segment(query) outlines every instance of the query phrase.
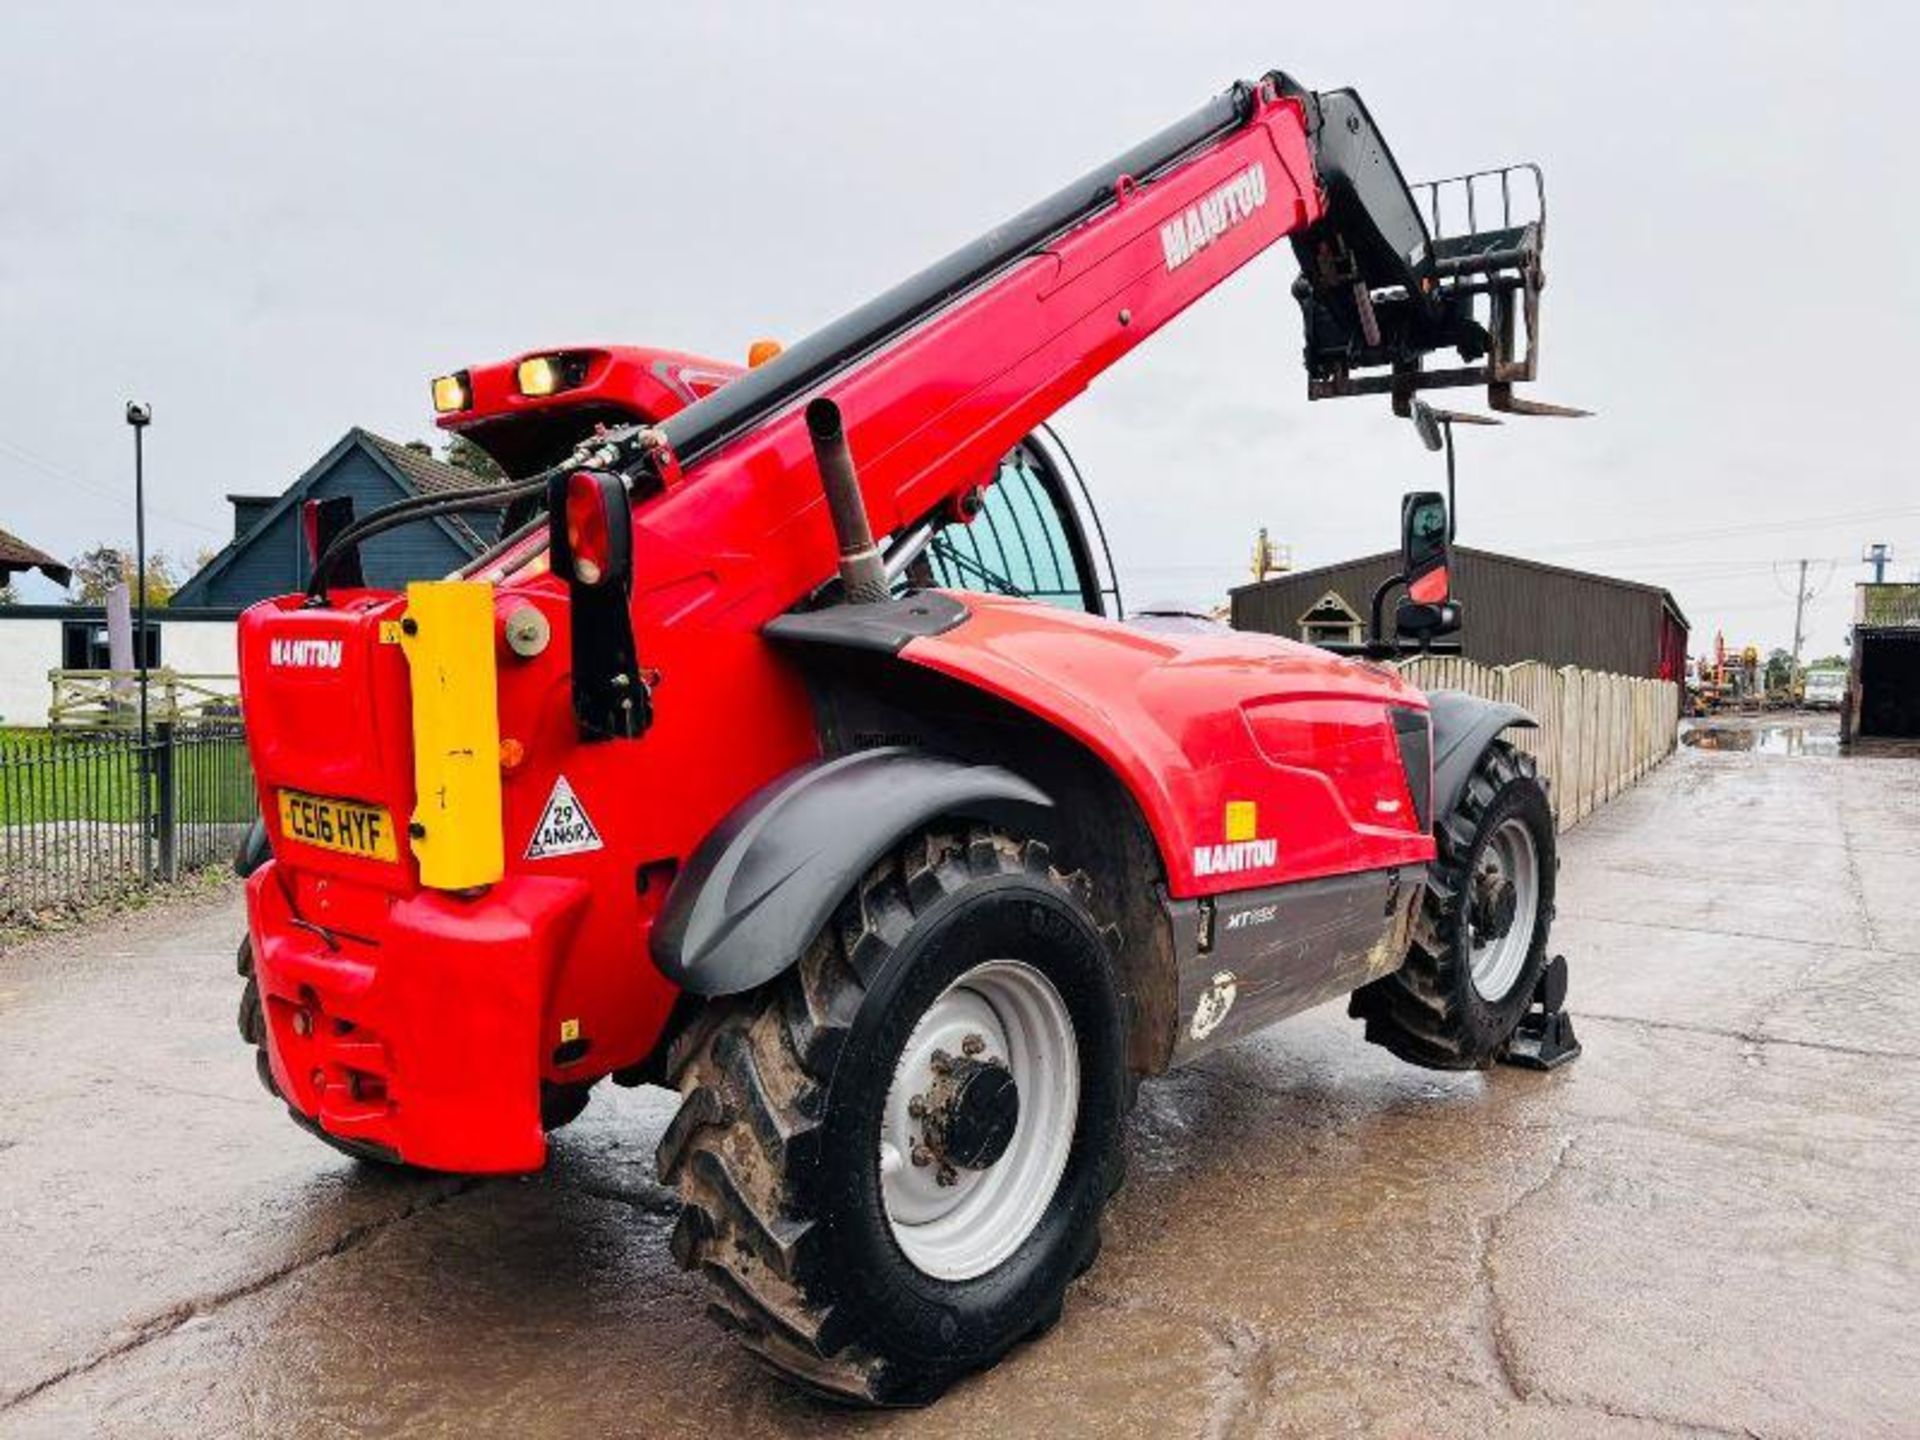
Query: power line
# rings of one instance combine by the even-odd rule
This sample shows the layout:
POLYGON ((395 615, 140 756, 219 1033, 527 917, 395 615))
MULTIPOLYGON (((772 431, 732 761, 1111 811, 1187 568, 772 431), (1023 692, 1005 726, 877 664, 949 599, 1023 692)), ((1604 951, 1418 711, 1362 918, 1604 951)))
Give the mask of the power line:
POLYGON ((1855 526, 1873 521, 1920 516, 1920 507, 1903 508, 1755 522, 1746 524, 1688 531, 1667 531, 1655 536, 1583 541, 1532 547, 1542 553, 1600 552, 1644 546, 1686 543, 1797 528, 1830 528, 1844 525, 1855 526))
MULTIPOLYGON (((74 486, 99 498, 111 501, 117 505, 125 503, 126 497, 109 489, 95 484, 16 444, 0 437, 0 451, 19 463, 36 470, 50 478, 74 486)), ((157 506, 149 505, 149 511, 180 525, 214 535, 225 535, 225 531, 202 521, 188 518, 157 506)))

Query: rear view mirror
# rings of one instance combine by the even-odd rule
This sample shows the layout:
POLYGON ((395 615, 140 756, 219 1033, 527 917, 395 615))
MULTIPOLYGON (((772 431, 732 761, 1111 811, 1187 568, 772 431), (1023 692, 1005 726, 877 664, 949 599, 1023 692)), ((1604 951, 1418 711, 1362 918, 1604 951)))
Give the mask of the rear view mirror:
POLYGON ((1447 506, 1444 497, 1434 492, 1414 492, 1403 497, 1401 543, 1402 551, 1401 576, 1413 601, 1424 604, 1446 603, 1450 596, 1450 542, 1447 506))
POLYGON ((1462 611, 1458 602, 1447 600, 1435 603, 1424 603, 1404 597, 1395 609, 1395 627, 1398 637, 1424 644, 1437 637, 1458 632, 1462 623, 1462 611))

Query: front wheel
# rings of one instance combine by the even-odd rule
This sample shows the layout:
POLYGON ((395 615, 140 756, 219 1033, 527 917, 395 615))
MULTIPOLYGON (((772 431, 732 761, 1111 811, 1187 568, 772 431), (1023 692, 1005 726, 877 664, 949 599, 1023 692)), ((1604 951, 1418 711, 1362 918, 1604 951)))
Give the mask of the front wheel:
POLYGON ((923 835, 875 868, 792 970, 760 990, 717 1002, 676 1046, 670 1064, 684 1099, 659 1148, 661 1178, 678 1186, 685 1205, 673 1239, 676 1259, 710 1279, 716 1317, 765 1362, 811 1390, 864 1404, 921 1404, 1058 1319, 1067 1285, 1097 1254, 1099 1215, 1118 1181, 1126 1082, 1122 1023, 1104 937, 1086 908, 1083 882, 1051 869, 1044 846, 982 831, 923 835))
POLYGON ((1438 826, 1436 859, 1430 871, 1410 950, 1402 968, 1353 993, 1349 1013, 1366 1021, 1366 1038, 1411 1063, 1434 1069, 1484 1069, 1506 1054, 1516 1028, 1529 1007, 1547 960, 1557 868, 1554 822, 1531 757, 1498 740, 1481 757, 1458 807, 1438 826))

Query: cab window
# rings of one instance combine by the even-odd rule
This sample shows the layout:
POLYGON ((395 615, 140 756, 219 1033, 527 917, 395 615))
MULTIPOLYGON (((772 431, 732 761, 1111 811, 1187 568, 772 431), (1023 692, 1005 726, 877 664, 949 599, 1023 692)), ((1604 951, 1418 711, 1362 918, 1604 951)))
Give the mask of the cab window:
POLYGON ((926 552, 927 581, 937 587, 1017 596, 1090 613, 1105 613, 1106 605, 1081 526, 1055 470, 1030 444, 1021 444, 1002 461, 995 484, 988 487, 982 511, 969 523, 950 523, 933 538, 926 552))

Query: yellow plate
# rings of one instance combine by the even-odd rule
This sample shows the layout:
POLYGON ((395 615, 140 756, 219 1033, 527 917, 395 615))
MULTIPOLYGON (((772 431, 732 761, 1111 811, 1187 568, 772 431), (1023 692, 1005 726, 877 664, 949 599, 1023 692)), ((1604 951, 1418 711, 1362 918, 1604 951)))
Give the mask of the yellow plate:
POLYGON ((398 857, 392 820, 385 808, 282 788, 277 795, 282 833, 302 843, 354 856, 391 862, 398 857))

